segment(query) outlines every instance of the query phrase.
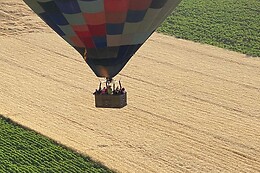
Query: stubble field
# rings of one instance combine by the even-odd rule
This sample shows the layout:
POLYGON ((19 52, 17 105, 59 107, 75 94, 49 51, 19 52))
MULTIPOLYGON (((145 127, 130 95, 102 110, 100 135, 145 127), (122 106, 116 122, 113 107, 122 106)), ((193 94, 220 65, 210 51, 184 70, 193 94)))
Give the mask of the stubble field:
POLYGON ((90 156, 90 157, 119 172, 260 172, 260 165, 260 66, 260 59, 214 47, 191 42, 155 33, 133 58, 118 76, 129 93, 128 107, 121 109, 95 109, 92 93, 99 83, 97 79, 84 62, 80 55, 54 33, 19 0, 5 0, 1 2, 0 51, 0 113, 9 118, 77 151, 90 156))

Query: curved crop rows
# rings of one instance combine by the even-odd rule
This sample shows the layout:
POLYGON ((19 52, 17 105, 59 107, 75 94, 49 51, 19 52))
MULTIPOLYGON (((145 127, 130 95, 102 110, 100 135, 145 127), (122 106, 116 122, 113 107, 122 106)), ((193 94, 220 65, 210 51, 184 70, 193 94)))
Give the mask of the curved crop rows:
POLYGON ((89 158, 81 156, 77 154, 58 145, 52 141, 32 131, 26 130, 16 125, 11 123, 6 119, 0 118, 0 159, 0 172, 3 173, 9 172, 16 173, 34 173, 41 172, 55 173, 60 172, 77 173, 81 172, 104 173, 109 173, 113 172, 90 160, 89 158))
MULTIPOLYGON (((250 58, 243 54, 155 33, 151 37, 134 56, 118 76, 128 93, 128 106, 122 109, 98 109, 94 107, 93 91, 98 87, 99 81, 85 63, 78 53, 53 32, 20 0, 1 0, 0 6, 0 113, 16 122, 36 131, 64 145, 103 163, 110 168, 119 172, 142 173, 223 172, 260 173, 260 77, 260 58, 250 58)), ((49 169, 46 158, 50 158, 50 169, 56 172, 60 169, 65 170, 59 164, 66 160, 64 165, 70 172, 82 167, 84 157, 78 158, 77 154, 60 153, 57 146, 50 147, 37 138, 29 138, 26 145, 21 144, 28 134, 17 129, 22 137, 15 137, 3 131, 4 135, 0 139, 0 153, 4 153, 0 158, 3 172, 15 172, 18 167, 22 169, 22 165, 26 165, 27 169, 34 169, 36 164, 40 169, 42 164, 49 169), (39 150, 31 147, 40 146, 39 150), (72 161, 73 169, 69 166, 72 161), (35 160, 28 160, 31 156, 35 160), (53 149, 47 151, 43 148, 53 149), (25 152, 26 147, 30 152, 25 152)), ((5 128, 5 123, 1 125, 1 131, 5 128)), ((17 130, 11 130, 12 134, 17 130)))
POLYGON ((260 5, 260 0, 215 0, 183 0, 176 10, 163 24, 158 30, 160 32, 169 34, 181 38, 195 41, 197 42, 209 44, 239 52, 253 56, 260 56, 260 13, 259 9, 260 5))

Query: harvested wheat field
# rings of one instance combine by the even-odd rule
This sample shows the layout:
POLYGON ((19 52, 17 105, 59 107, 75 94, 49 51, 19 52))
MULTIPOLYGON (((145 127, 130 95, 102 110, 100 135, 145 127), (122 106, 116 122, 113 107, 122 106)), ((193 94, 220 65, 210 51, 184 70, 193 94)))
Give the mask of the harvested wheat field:
POLYGON ((109 167, 119 172, 143 173, 147 172, 166 173, 179 172, 243 172, 247 173, 260 172, 260 59, 214 47, 191 42, 155 33, 139 51, 117 77, 128 91, 128 106, 122 109, 98 109, 94 107, 93 91, 98 87, 99 81, 85 63, 79 54, 64 41, 47 27, 21 0, 1 0, 0 7, 0 113, 13 120, 80 152, 85 154, 109 167))

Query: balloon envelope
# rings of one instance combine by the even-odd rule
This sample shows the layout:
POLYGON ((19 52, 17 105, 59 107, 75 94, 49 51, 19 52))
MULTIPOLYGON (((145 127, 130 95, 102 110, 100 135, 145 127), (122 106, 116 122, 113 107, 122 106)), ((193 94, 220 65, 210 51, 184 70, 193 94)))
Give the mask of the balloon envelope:
POLYGON ((134 54, 155 30, 173 10, 178 5, 181 0, 24 0, 27 5, 36 13, 58 34, 78 51, 84 58, 87 63, 98 77, 106 77, 111 78, 118 74, 125 65, 134 54))

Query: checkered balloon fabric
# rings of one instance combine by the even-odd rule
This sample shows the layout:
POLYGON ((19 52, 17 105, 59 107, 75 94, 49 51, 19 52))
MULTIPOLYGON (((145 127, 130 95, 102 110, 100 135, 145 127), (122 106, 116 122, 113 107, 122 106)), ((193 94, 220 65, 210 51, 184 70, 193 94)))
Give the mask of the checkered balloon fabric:
POLYGON ((36 13, 40 16, 40 18, 54 30, 58 34, 79 52, 83 56, 87 63, 98 77, 107 77, 111 78, 118 74, 125 65, 134 54, 164 20, 182 0, 24 0, 27 5, 36 13))

